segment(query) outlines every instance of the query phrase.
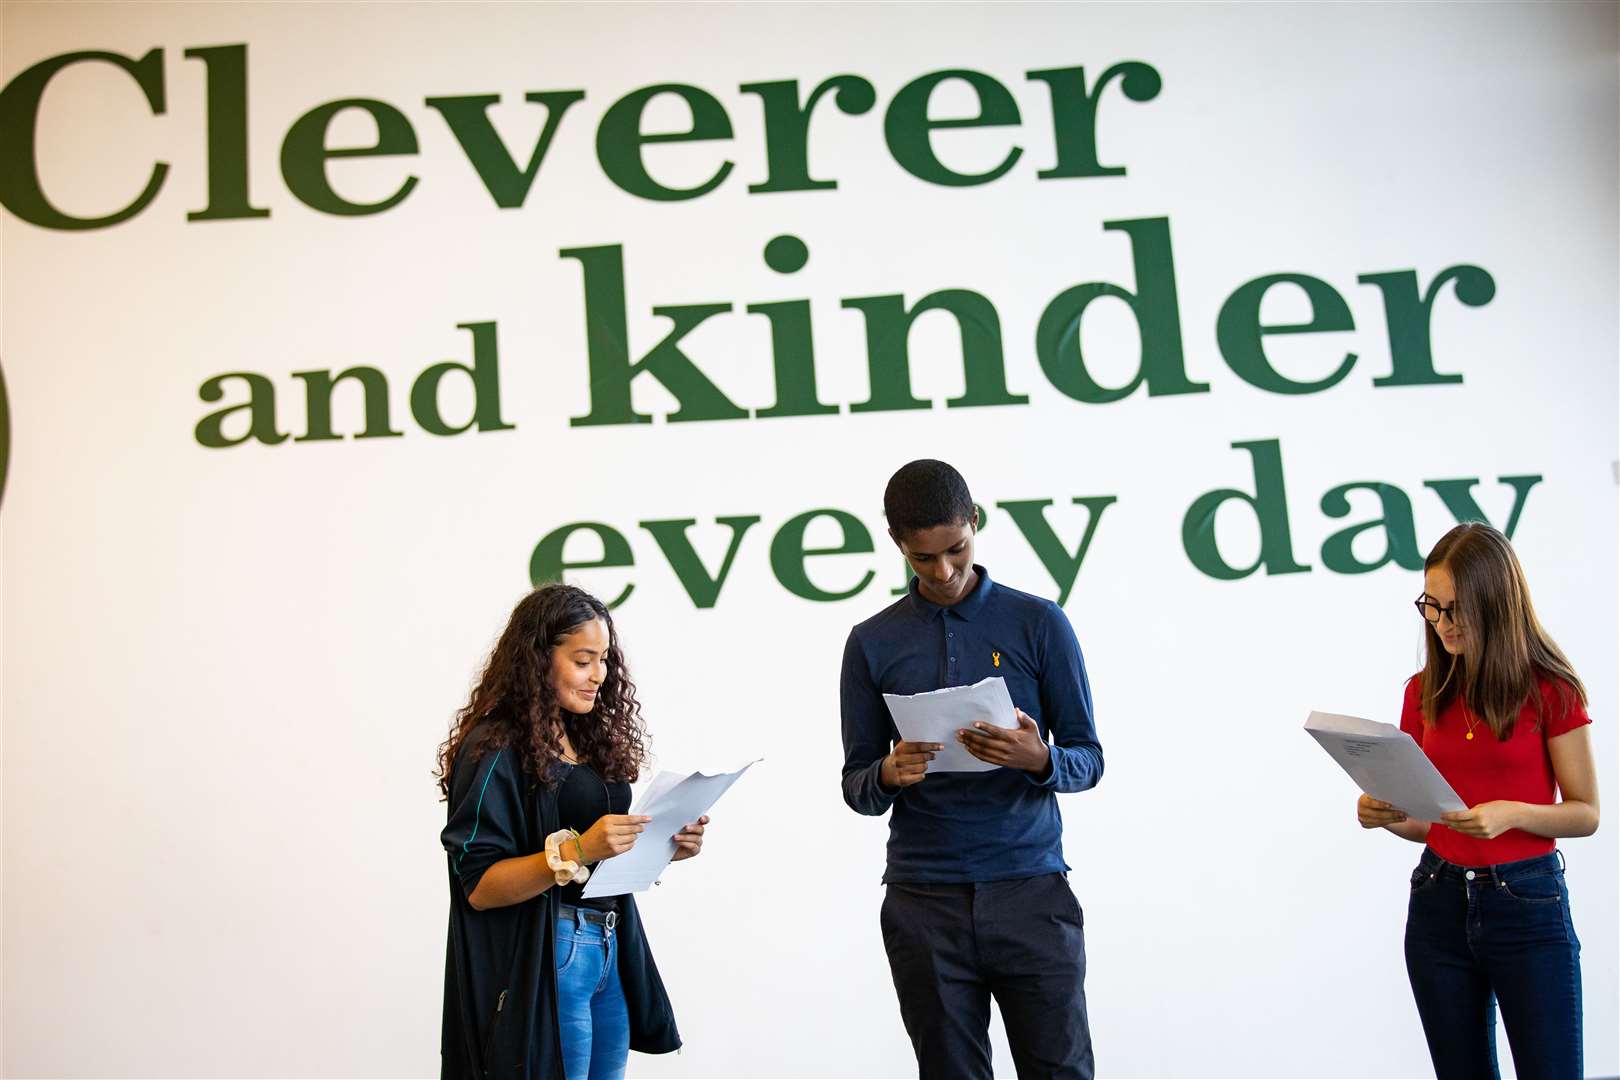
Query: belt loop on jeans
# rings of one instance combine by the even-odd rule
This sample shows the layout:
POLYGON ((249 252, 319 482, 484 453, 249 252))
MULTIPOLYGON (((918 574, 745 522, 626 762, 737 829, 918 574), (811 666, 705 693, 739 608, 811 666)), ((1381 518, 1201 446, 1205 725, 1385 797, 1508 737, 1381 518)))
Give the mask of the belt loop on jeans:
POLYGON ((1565 857, 1561 849, 1555 847, 1554 853, 1557 857, 1560 864, 1560 871, 1563 872, 1567 871, 1567 865, 1565 857))

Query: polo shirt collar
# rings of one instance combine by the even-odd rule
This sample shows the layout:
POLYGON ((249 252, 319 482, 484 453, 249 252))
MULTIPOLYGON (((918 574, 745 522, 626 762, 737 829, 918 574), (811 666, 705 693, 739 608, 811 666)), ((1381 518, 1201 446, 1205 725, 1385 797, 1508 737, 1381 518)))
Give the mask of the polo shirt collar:
POLYGON ((933 603, 920 595, 916 576, 912 577, 908 584, 909 597, 913 611, 926 620, 931 620, 947 610, 966 620, 972 620, 982 611, 988 601, 993 585, 990 575, 982 565, 972 564, 978 579, 974 589, 958 603, 947 608, 933 603))

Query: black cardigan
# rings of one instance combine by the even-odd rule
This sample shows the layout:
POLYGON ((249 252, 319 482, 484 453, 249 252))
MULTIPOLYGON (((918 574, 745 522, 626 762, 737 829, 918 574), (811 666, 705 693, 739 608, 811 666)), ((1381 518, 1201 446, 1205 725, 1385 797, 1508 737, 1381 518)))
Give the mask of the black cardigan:
MULTIPOLYGON (((447 1080, 480 1080, 485 1077, 545 1080, 564 1076, 558 1031, 554 947, 558 905, 555 888, 517 905, 478 911, 466 900, 488 867, 503 859, 543 852, 546 837, 559 828, 555 786, 535 782, 521 765, 516 747, 487 751, 488 724, 481 724, 470 733, 452 768, 447 826, 440 837, 447 854, 450 900, 441 1045, 442 1075, 447 1080)), ((624 896, 617 927, 619 972, 629 1012, 630 1048, 642 1053, 667 1053, 681 1046, 670 1003, 645 937, 633 896, 624 896)))

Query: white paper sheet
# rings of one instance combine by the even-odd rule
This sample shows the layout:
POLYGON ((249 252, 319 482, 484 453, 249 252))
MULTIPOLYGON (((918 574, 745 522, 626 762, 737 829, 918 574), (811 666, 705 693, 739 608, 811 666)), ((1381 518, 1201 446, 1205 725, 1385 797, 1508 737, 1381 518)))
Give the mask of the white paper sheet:
POLYGON ((638 794, 629 812, 652 817, 631 850, 597 864, 582 891, 583 898, 619 895, 646 890, 656 882, 670 863, 677 850, 673 837, 687 824, 694 822, 711 808, 738 778, 761 758, 733 771, 714 773, 695 772, 683 774, 660 770, 638 794))
POLYGON ((1411 736, 1394 725, 1362 718, 1312 711, 1304 727, 1366 794, 1395 806, 1414 820, 1434 822, 1445 812, 1465 810, 1466 806, 1411 736))
POLYGON ((987 771, 1002 767, 976 759, 957 740, 955 733, 979 720, 1004 729, 1018 728, 1015 710, 1003 678, 992 675, 971 686, 949 688, 906 696, 884 693, 884 698, 903 740, 940 743, 944 747, 927 766, 927 773, 987 771))

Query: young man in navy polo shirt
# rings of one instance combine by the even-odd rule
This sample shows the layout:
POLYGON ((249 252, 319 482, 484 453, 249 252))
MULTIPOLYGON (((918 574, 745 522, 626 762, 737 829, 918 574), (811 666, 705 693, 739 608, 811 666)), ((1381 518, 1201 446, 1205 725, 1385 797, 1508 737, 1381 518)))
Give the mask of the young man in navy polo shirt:
POLYGON ((844 799, 856 812, 878 816, 892 809, 881 926, 903 1019, 924 1078, 991 1078, 988 1020, 992 995, 1001 1010, 1019 1077, 1092 1078, 1093 1060, 1083 985, 1085 969, 1082 913, 1067 882, 1056 793, 1088 790, 1100 780, 1104 764, 1092 717, 1091 695, 1076 637, 1061 607, 994 582, 972 558, 978 513, 960 473, 944 462, 920 459, 903 467, 891 479, 883 497, 890 534, 914 572, 907 596, 852 629, 842 661, 841 694, 844 799), (966 686, 992 675, 1006 679, 1020 727, 1009 731, 981 723, 956 735, 974 756, 1001 767, 988 772, 926 774, 938 744, 900 741, 882 697, 966 686))

